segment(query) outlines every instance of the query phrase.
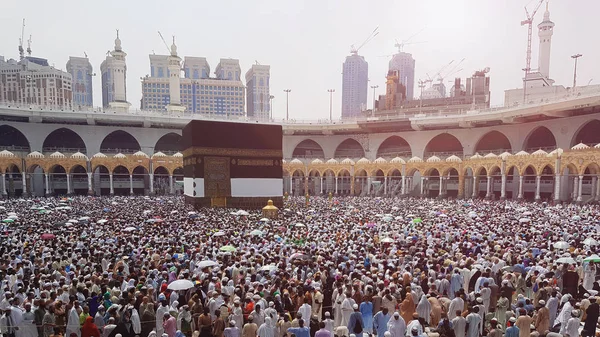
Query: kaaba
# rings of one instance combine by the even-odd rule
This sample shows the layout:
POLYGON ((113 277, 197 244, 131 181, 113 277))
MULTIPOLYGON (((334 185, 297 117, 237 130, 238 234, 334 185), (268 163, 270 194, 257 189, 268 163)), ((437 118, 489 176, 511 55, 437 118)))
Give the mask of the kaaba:
POLYGON ((184 188, 185 202, 197 208, 204 207, 224 207, 250 209, 262 209, 270 199, 278 207, 283 207, 282 141, 282 127, 278 125, 257 124, 193 120, 184 127, 182 140, 184 171, 184 188))

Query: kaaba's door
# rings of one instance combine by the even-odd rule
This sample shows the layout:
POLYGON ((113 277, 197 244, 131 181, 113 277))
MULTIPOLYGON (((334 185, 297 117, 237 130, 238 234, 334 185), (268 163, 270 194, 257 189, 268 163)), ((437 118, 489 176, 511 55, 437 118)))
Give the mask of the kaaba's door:
POLYGON ((228 197, 231 196, 230 165, 230 159, 227 157, 208 157, 204 157, 204 193, 205 197, 216 198, 228 197))

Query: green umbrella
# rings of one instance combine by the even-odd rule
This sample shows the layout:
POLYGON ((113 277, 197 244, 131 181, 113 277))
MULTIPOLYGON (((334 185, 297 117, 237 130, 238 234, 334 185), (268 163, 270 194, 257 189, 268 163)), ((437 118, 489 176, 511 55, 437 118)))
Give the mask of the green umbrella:
POLYGON ((232 252, 236 251, 236 247, 235 247, 231 245, 225 245, 227 246, 222 246, 220 249, 220 251, 227 252, 232 252))
POLYGON ((13 223, 14 221, 14 219, 5 219, 1 221, 4 223, 13 223))
POLYGON ((585 262, 600 262, 600 256, 596 255, 598 254, 594 254, 588 257, 583 260, 585 262))
POLYGON ((414 223, 421 223, 422 221, 422 219, 420 218, 416 218, 411 221, 414 223))
POLYGON ((46 214, 48 211, 44 209, 41 209, 39 212, 39 214, 46 214))

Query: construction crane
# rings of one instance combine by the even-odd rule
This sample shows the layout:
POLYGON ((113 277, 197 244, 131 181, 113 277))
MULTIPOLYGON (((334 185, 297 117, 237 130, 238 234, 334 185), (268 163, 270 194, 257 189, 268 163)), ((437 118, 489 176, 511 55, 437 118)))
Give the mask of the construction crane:
POLYGON ((398 41, 399 40, 395 39, 396 44, 394 46, 398 48, 398 52, 403 52, 403 47, 406 45, 410 44, 414 44, 423 43, 427 41, 414 42, 410 42, 414 37, 421 33, 424 29, 423 27, 421 30, 411 36, 407 39, 406 40, 402 40, 402 42, 398 42, 398 41))
POLYGON ((376 27, 369 36, 362 44, 357 47, 356 47, 353 45, 351 45, 351 49, 350 51, 352 55, 357 55, 359 50, 374 38, 379 34, 378 29, 380 27, 376 27))
POLYGON ((528 25, 528 39, 527 43, 526 62, 526 66, 524 69, 526 76, 531 70, 531 56, 532 34, 532 26, 535 15, 542 4, 545 0, 540 0, 538 4, 530 15, 526 5, 525 8, 524 6, 527 18, 528 19, 521 21, 521 26, 528 25))
POLYGON ((19 44, 18 51, 19 49, 20 60, 23 60, 24 58, 24 49, 23 47, 24 37, 25 19, 23 19, 22 24, 22 31, 21 36, 19 39, 19 44))
POLYGON ((165 40, 160 31, 158 31, 158 33, 168 52, 169 54, 171 51, 168 45, 165 40))
POLYGON ((31 34, 27 42, 28 45, 27 50, 28 55, 31 56, 32 51, 31 49, 32 37, 31 34))
MULTIPOLYGON (((447 77, 452 75, 461 70, 455 71, 460 65, 464 62, 465 58, 463 58, 446 72, 446 74, 442 75, 443 70, 438 73, 438 81, 441 82, 447 77)), ((450 65, 449 63, 448 66, 450 65)))

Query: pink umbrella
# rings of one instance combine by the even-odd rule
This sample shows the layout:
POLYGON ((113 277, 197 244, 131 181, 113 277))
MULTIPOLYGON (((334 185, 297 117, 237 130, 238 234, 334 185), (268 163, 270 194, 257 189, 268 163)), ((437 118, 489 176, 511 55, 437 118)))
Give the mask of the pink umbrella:
POLYGON ((50 233, 44 233, 46 234, 42 234, 41 237, 42 240, 51 240, 55 239, 55 235, 50 233))

